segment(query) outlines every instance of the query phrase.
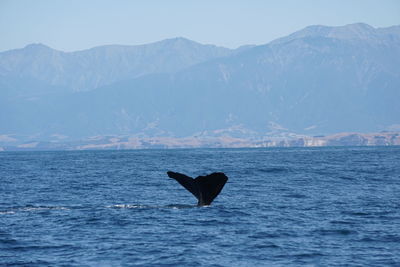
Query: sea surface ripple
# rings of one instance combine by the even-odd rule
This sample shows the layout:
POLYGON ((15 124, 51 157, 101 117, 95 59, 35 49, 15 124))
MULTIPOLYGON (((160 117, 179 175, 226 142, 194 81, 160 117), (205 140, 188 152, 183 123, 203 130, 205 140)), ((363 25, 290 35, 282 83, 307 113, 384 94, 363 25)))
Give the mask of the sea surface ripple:
POLYGON ((244 266, 400 266, 400 147, 331 147, 325 148, 209 149, 36 152, 0 152, 0 266, 244 266), (210 207, 196 207, 196 198, 165 174, 169 170, 182 172, 194 177, 216 171, 224 171, 230 180, 210 207))

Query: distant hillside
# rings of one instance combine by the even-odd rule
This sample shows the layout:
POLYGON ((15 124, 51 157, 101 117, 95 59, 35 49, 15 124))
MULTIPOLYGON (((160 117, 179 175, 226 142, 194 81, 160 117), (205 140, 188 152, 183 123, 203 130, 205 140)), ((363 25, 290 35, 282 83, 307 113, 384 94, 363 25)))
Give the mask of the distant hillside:
MULTIPOLYGON (((43 141, 30 141, 21 143, 11 137, 0 136, 0 151, 26 151, 49 150, 99 150, 144 149, 177 148, 249 148, 272 147, 313 147, 336 146, 400 146, 400 132, 363 133, 343 133, 327 136, 317 136, 291 135, 276 137, 266 137, 257 140, 255 139, 237 138, 228 136, 210 137, 186 137, 182 138, 170 137, 148 137, 126 136, 96 136, 77 141, 65 141, 61 140, 43 141)), ((62 136, 57 137, 62 139, 62 136)))
POLYGON ((85 139, 91 136, 124 135, 141 138, 193 138, 213 138, 228 137, 249 140, 258 140, 263 137, 295 134, 308 135, 327 135, 343 132, 362 132, 399 131, 400 124, 400 27, 374 28, 365 24, 354 24, 339 27, 311 26, 265 45, 244 47, 234 50, 201 45, 185 39, 172 39, 140 47, 106 46, 80 52, 64 53, 55 51, 43 46, 37 46, 0 53, 0 134, 8 137, 24 135, 27 140, 53 140, 53 136, 62 136, 67 140, 85 139), (117 54, 115 51, 137 51, 141 52, 117 54), (65 53, 73 59, 63 61, 65 53), (35 50, 45 51, 43 56, 35 50))

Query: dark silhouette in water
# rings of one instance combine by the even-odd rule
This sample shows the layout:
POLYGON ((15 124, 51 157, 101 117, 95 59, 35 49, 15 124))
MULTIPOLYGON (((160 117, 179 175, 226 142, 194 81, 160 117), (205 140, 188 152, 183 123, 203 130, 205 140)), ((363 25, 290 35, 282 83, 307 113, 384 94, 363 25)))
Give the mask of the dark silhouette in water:
POLYGON ((213 173, 209 175, 205 176, 199 176, 194 179, 190 177, 180 173, 168 171, 167 173, 169 177, 174 179, 178 182, 190 192, 198 199, 198 206, 203 206, 210 205, 212 201, 216 198, 221 191, 228 179, 228 178, 224 173, 220 172, 213 173))

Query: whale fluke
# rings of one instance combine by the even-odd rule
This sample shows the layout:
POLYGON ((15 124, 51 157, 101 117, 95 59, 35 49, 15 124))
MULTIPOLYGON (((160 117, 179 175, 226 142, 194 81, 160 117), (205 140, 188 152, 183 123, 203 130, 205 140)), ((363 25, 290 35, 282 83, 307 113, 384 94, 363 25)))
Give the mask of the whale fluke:
POLYGON ((198 200, 198 206, 210 205, 212 201, 216 198, 221 191, 228 179, 228 178, 224 173, 220 172, 213 173, 209 175, 205 176, 199 176, 194 179, 190 177, 180 173, 169 171, 167 173, 169 177, 174 179, 195 196, 198 200))

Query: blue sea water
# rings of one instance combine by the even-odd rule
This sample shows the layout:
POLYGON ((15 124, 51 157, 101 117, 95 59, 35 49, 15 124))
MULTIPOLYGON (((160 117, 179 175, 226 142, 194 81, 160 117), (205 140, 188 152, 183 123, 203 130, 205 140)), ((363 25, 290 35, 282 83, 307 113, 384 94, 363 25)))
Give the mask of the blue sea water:
POLYGON ((358 147, 330 148, 219 149, 40 152, 0 152, 0 266, 8 266, 227 266, 400 266, 400 147, 358 147), (216 171, 224 171, 230 180, 210 207, 196 207, 197 200, 175 181, 167 177, 166 170, 182 172, 194 177, 216 171))

